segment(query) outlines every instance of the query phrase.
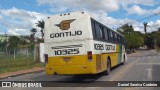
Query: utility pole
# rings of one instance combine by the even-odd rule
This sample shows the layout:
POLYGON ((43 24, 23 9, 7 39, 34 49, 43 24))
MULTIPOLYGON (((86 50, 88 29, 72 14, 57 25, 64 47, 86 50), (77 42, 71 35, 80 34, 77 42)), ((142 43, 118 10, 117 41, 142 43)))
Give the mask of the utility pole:
POLYGON ((143 23, 144 27, 144 31, 146 35, 147 30, 147 26, 149 25, 146 24, 149 24, 145 22, 143 23))
POLYGON ((157 47, 157 40, 155 36, 155 50, 157 47))
POLYGON ((7 39, 8 36, 5 30, 6 43, 6 53, 8 56, 8 50, 7 46, 8 42, 8 37, 7 39))

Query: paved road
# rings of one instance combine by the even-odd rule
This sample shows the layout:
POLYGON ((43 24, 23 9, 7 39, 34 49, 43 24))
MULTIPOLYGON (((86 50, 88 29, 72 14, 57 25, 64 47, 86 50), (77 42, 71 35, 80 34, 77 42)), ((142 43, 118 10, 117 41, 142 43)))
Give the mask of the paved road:
MULTIPOLYGON (((147 50, 143 51, 139 51, 136 53, 135 53, 128 55, 128 61, 124 64, 126 65, 120 65, 114 68, 110 74, 111 75, 104 75, 100 74, 96 75, 88 75, 70 76, 62 76, 64 75, 58 76, 60 75, 52 76, 47 76, 46 77, 45 72, 34 73, 30 74, 22 75, 14 77, 10 77, 5 79, 2 79, 2 81, 93 81, 91 82, 100 81, 160 81, 160 71, 159 73, 160 67, 160 54, 153 50, 147 50)), ((134 88, 129 87, 123 88, 125 87, 54 87, 50 88, 33 88, 39 90, 43 89, 52 90, 65 90, 63 89, 70 90, 82 90, 82 89, 86 90, 90 89, 107 90, 160 90, 160 88, 155 88, 137 87, 132 87, 134 88)), ((25 90, 28 88, 15 88, 15 90, 25 90)), ((8 90, 7 88, 6 90, 8 90)))

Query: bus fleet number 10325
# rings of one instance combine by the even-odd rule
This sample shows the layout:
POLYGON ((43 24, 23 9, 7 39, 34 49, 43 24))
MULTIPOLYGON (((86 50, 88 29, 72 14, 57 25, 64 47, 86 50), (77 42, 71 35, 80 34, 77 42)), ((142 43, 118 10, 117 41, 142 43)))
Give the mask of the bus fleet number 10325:
POLYGON ((79 48, 69 48, 71 49, 66 49, 54 50, 55 55, 66 55, 75 54, 79 54, 79 48))

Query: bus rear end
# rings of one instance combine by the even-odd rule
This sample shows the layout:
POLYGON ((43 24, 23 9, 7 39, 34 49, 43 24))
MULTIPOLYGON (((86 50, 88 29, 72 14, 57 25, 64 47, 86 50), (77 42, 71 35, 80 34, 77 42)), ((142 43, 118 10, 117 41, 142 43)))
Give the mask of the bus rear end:
POLYGON ((75 13, 71 13, 56 15, 49 17, 48 18, 45 22, 44 39, 46 52, 45 53, 45 58, 46 66, 45 70, 48 75, 55 74, 92 74, 96 72, 94 68, 95 68, 94 64, 92 62, 92 51, 89 51, 93 49, 92 45, 88 45, 90 44, 88 40, 93 39, 91 27, 90 18, 88 15, 83 12, 73 12, 75 13), (87 47, 90 46, 92 47, 87 47))

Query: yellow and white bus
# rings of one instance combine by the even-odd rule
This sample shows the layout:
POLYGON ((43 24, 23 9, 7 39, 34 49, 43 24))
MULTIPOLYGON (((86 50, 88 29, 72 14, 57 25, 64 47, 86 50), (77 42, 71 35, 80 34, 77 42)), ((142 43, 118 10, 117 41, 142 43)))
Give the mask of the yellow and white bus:
POLYGON ((99 73, 104 72, 108 75, 111 69, 111 68, 121 63, 124 63, 127 59, 125 51, 124 38, 122 35, 114 31, 97 21, 92 18, 87 14, 84 12, 71 12, 73 13, 68 13, 64 14, 54 15, 48 18, 45 22, 44 36, 45 50, 45 58, 46 66, 45 68, 46 74, 50 75, 55 74, 71 75, 78 74, 95 74, 99 73))

